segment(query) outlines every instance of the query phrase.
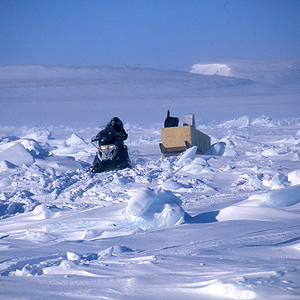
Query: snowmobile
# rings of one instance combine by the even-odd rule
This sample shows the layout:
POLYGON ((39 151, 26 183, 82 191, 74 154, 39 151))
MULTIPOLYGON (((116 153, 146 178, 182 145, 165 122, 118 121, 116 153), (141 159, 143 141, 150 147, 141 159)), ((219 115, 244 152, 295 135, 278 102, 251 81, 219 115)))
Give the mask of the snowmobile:
POLYGON ((118 132, 116 132, 112 126, 110 126, 100 131, 98 135, 92 138, 91 142, 98 150, 94 159, 93 164, 89 169, 92 173, 98 173, 107 171, 116 170, 127 168, 131 168, 131 164, 127 150, 127 146, 123 143, 122 139, 118 138, 118 132))

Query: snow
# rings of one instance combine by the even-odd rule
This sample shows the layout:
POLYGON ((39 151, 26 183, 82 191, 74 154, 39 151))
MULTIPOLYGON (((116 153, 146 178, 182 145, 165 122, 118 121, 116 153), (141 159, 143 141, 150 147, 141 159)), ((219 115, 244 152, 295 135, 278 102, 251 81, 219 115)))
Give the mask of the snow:
POLYGON ((222 126, 227 127, 245 127, 249 125, 249 120, 248 116, 243 116, 241 117, 240 117, 236 119, 228 121, 222 124, 222 126))
POLYGON ((178 161, 177 160, 176 165, 180 167, 181 166, 188 164, 194 160, 196 156, 197 148, 198 147, 194 146, 189 149, 185 151, 178 161))
POLYGON ((231 76, 231 69, 225 64, 197 64, 193 66, 192 65, 190 72, 193 73, 201 74, 206 75, 214 75, 227 76, 231 76))
POLYGON ((151 230, 163 228, 170 227, 181 224, 184 220, 184 211, 181 206, 181 200, 174 195, 171 191, 165 190, 161 190, 155 191, 149 188, 141 188, 129 201, 128 206, 126 210, 127 218, 130 220, 126 221, 130 224, 131 228, 133 224, 139 228, 145 230, 151 230))
POLYGON ((300 170, 298 169, 293 171, 289 173, 288 174, 288 181, 292 182, 291 183, 291 185, 300 185, 300 170))
POLYGON ((190 72, 198 74, 211 75, 230 76, 239 78, 243 78, 258 81, 276 85, 298 85, 300 80, 300 60, 237 60, 233 61, 226 61, 218 63, 196 64, 191 67, 190 72))
POLYGON ((84 140, 77 135, 73 133, 71 137, 66 140, 66 145, 70 147, 73 146, 79 145, 86 144, 84 140))
POLYGON ((299 83, 294 69, 299 65, 263 62, 256 72, 247 61, 227 63, 231 76, 201 75, 172 71, 143 69, 135 71, 114 67, 66 67, 14 66, 0 67, 1 110, 0 133, 0 257, 1 299, 242 299, 299 299, 300 287, 300 152, 299 83), (93 160, 96 150, 89 141, 108 120, 116 115, 122 118, 129 136, 126 142, 133 168, 98 174, 86 172, 93 160), (212 146, 205 154, 198 155, 194 146, 178 156, 162 156, 158 146, 161 139, 160 130, 168 109, 182 120, 183 113, 195 113, 197 128, 211 137, 212 146), (262 78, 263 70, 267 73, 263 76, 278 84, 270 88, 268 84, 255 82, 262 78), (239 73, 252 75, 247 79, 233 78, 239 73), (277 65, 280 77, 270 73, 277 65), (15 121, 13 115, 22 112, 15 121))
POLYGON ((22 144, 21 142, 19 142, 0 152, 0 160, 3 161, 7 161, 14 165, 21 166, 24 164, 30 165, 34 162, 34 158, 33 157, 29 152, 22 144))

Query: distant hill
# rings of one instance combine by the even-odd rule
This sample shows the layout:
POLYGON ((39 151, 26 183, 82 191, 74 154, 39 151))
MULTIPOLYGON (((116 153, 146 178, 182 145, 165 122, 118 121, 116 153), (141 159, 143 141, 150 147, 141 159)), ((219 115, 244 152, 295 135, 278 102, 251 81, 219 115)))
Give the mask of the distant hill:
POLYGON ((234 77, 238 75, 242 77, 244 69, 248 63, 236 63, 236 69, 232 63, 218 75, 207 75, 181 71, 138 68, 132 69, 125 66, 120 67, 100 66, 42 66, 38 65, 0 66, 0 125, 13 124, 33 124, 40 123, 44 124, 99 123, 105 122, 113 116, 119 116, 125 120, 143 123, 163 122, 167 110, 171 109, 171 114, 181 117, 184 113, 194 112, 197 118, 213 120, 225 120, 245 115, 257 117, 263 114, 273 117, 281 113, 282 117, 295 116, 296 110, 293 103, 298 102, 298 94, 293 90, 275 86, 268 83, 259 82, 260 77, 255 75, 254 70, 244 71, 246 75, 252 74, 251 79, 234 77), (288 98, 291 104, 285 105, 288 98))
POLYGON ((50 99, 59 98, 67 96, 72 98, 81 96, 86 98, 119 97, 150 98, 177 97, 180 95, 190 96, 207 95, 212 95, 221 93, 240 93, 240 86, 252 93, 257 93, 256 87, 258 83, 248 79, 243 79, 228 77, 200 75, 182 71, 178 71, 140 68, 134 70, 124 67, 111 67, 107 66, 91 67, 83 67, 47 66, 31 65, 33 66, 4 66, 0 67, 0 84, 1 94, 0 99, 15 97, 15 99, 28 97, 33 98, 42 96, 50 99))

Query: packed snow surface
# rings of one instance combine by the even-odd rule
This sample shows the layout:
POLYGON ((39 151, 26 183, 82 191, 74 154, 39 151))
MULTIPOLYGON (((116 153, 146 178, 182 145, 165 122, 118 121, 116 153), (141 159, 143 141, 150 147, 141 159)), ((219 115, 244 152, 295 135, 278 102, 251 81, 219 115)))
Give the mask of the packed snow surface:
POLYGON ((127 76, 130 70, 107 68, 22 67, 2 67, 1 119, 0 124, 0 299, 215 299, 300 299, 300 118, 294 115, 300 106, 294 101, 297 88, 283 90, 234 79, 227 81, 217 76, 210 82, 211 76, 196 77, 164 71, 147 70, 127 76), (168 106, 181 119, 184 113, 195 112, 197 128, 211 137, 212 147, 203 155, 197 155, 194 146, 178 156, 162 156, 158 145, 161 140, 160 130, 167 111, 159 112, 160 123, 154 113, 154 109, 144 112, 142 125, 135 117, 144 104, 150 108, 154 103, 147 103, 152 97, 159 99, 159 79, 165 80, 161 88, 161 110, 168 106), (90 142, 91 137, 112 117, 115 103, 118 110, 123 112, 123 119, 128 136, 126 142, 133 168, 96 174, 86 172, 93 160, 96 150, 90 142), (222 106, 223 117, 233 114, 232 118, 202 120, 206 108, 198 105, 198 96, 189 100, 192 105, 185 110, 182 101, 191 87, 204 86, 216 89, 211 96, 215 103, 223 103, 222 89, 228 102, 239 95, 239 85, 243 86, 248 110, 235 111, 233 106, 222 106), (93 119, 75 118, 100 101, 106 114, 93 119), (81 98, 86 91, 89 96, 111 85, 105 106, 101 101, 81 98), (257 100, 265 101, 266 97, 274 99, 267 104, 270 115, 262 114, 257 116, 257 100), (283 106, 287 106, 285 118, 273 118, 283 106), (18 110, 25 112, 17 117, 5 105, 11 108, 18 103, 18 110), (45 123, 34 117, 36 110, 47 115, 45 123), (130 95, 135 93, 138 85, 146 88, 133 100, 130 95), (172 101, 166 99, 173 87, 177 95, 172 101), (255 97, 251 98, 254 87, 261 89, 255 97), (117 94, 123 94, 127 101, 125 105, 117 94), (136 112, 133 103, 143 102, 136 112), (8 122, 14 117, 18 119, 14 126, 8 122), (124 90, 117 91, 124 79, 124 90), (62 80, 48 81, 51 76, 62 80), (111 78, 102 81, 105 75, 111 78), (41 108, 49 108, 45 113, 41 108))

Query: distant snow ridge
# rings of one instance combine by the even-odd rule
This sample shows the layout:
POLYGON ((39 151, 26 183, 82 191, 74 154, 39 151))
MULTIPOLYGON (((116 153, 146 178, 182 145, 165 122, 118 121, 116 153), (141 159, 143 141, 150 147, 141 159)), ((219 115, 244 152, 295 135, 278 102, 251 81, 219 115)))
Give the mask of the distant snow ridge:
POLYGON ((212 75, 231 76, 237 78, 242 78, 271 84, 282 85, 300 85, 300 60, 234 60, 221 63, 202 64, 200 63, 196 64, 191 67, 190 72, 205 75, 212 75))
POLYGON ((231 69, 225 64, 196 64, 191 67, 190 72, 193 73, 205 75, 213 75, 228 76, 232 76, 231 71, 231 69))

